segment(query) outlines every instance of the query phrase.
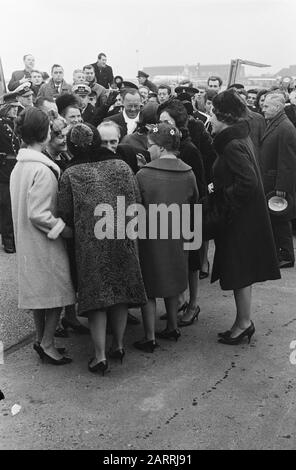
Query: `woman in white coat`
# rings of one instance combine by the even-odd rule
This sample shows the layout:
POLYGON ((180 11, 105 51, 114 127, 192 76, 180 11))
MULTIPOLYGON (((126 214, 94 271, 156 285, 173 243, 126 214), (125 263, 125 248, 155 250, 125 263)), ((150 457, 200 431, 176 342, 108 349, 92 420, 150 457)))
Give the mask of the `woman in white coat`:
POLYGON ((18 307, 22 309, 29 309, 33 311, 37 337, 34 347, 40 357, 55 365, 62 365, 71 362, 70 358, 64 357, 62 348, 56 349, 54 345, 54 335, 62 307, 75 303, 75 295, 71 280, 69 262, 63 237, 71 237, 71 232, 62 219, 57 217, 57 202, 58 180, 60 173, 59 167, 50 159, 42 153, 50 137, 49 128, 49 117, 42 111, 35 108, 29 108, 22 112, 17 121, 17 131, 27 147, 20 149, 17 158, 17 162, 11 175, 10 188, 18 267, 18 286, 19 290, 18 307))

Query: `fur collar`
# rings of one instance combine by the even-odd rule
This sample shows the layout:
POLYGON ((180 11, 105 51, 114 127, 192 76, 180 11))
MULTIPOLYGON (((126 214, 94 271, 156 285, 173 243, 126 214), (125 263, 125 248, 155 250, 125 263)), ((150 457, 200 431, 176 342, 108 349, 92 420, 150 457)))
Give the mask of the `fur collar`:
POLYGON ((142 168, 143 169, 148 169, 169 171, 178 172, 186 172, 191 170, 191 167, 178 158, 173 159, 167 158, 158 158, 160 159, 153 160, 142 168))
POLYGON ((233 140, 246 138, 250 132, 250 126, 246 120, 242 120, 237 123, 228 127, 219 133, 214 139, 214 145, 215 149, 218 153, 222 153, 227 145, 233 140))

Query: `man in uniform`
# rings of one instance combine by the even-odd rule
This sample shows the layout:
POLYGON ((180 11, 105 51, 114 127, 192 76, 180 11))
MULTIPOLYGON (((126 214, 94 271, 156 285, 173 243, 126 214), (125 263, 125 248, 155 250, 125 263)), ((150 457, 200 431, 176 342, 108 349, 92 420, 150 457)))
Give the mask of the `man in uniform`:
POLYGON ((15 249, 12 217, 11 210, 11 203, 9 186, 10 180, 10 175, 16 163, 16 156, 20 147, 20 142, 14 131, 14 121, 17 116, 17 113, 19 104, 14 93, 8 93, 3 96, 3 103, 0 109, 0 215, 2 242, 6 253, 14 253, 15 249))
POLYGON ((18 114, 20 114, 22 110, 33 106, 33 92, 31 88, 31 82, 25 82, 15 89, 14 93, 16 97, 19 104, 18 114))

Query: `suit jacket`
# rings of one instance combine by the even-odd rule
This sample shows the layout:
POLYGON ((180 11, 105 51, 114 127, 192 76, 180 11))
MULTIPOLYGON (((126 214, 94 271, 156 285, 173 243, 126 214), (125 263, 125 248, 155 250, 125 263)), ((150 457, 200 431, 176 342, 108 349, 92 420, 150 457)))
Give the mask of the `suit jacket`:
POLYGON ((61 91, 62 92, 58 93, 55 87, 54 83, 52 79, 50 79, 48 83, 44 83, 40 88, 38 93, 38 97, 42 97, 56 100, 55 99, 62 94, 67 93, 72 93, 72 86, 68 84, 63 80, 62 84, 61 91))
POLYGON ((8 85, 8 90, 11 91, 15 90, 20 84, 20 80, 25 77, 28 78, 28 81, 31 77, 31 73, 25 70, 20 70, 18 71, 14 71, 8 85))
MULTIPOLYGON (((262 175, 265 195, 274 190, 287 192, 293 197, 295 196, 296 182, 296 130, 288 118, 283 110, 268 123, 264 134, 260 142, 259 157, 259 161, 262 175)), ((295 217, 295 206, 287 216, 289 219, 295 217)))
POLYGON ((266 125, 264 117, 260 114, 251 110, 248 107, 247 112, 247 116, 246 120, 248 121, 250 128, 250 137, 254 146, 255 155, 258 160, 260 143, 265 131, 266 125))
POLYGON ((295 128, 296 126, 296 106, 292 104, 288 104, 290 105, 285 106, 285 112, 288 117, 294 126, 295 128))
POLYGON ((106 88, 110 88, 109 87, 113 82, 113 72, 112 68, 108 65, 104 67, 99 68, 96 61, 96 63, 90 64, 94 67, 96 79, 97 83, 106 88))

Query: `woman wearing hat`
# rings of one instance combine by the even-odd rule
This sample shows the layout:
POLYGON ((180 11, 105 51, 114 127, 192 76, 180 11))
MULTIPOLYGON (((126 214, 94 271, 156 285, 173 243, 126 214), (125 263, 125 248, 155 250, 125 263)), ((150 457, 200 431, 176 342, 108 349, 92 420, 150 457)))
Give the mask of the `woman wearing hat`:
POLYGON ((250 130, 247 122, 243 119, 246 113, 246 105, 234 90, 227 90, 217 95, 213 100, 213 114, 211 120, 215 137, 214 144, 218 156, 213 166, 214 198, 220 206, 223 199, 222 209, 226 214, 223 223, 223 229, 217 227, 214 237, 215 243, 215 252, 211 283, 219 279, 222 290, 233 290, 237 311, 235 320, 231 328, 223 333, 219 333, 219 342, 230 345, 238 344, 246 337, 250 340, 255 331, 255 327, 251 319, 251 296, 252 284, 268 280, 280 279, 280 275, 268 212, 260 175, 249 134, 250 130))
POLYGON ((124 356, 123 340, 128 314, 128 306, 140 306, 147 301, 139 263, 135 241, 126 237, 117 238, 114 231, 114 238, 101 237, 102 213, 100 217, 100 204, 110 207, 116 217, 117 200, 118 196, 125 197, 125 207, 136 203, 137 187, 130 167, 107 148, 100 148, 101 140, 98 130, 89 124, 81 123, 72 127, 67 137, 68 148, 74 158, 62 176, 60 183, 59 204, 60 214, 74 230, 78 282, 78 314, 88 318, 95 351, 94 357, 90 360, 88 366, 90 371, 103 373, 109 368, 106 356, 106 329, 107 315, 113 335, 113 343, 108 357, 122 360, 124 356))

